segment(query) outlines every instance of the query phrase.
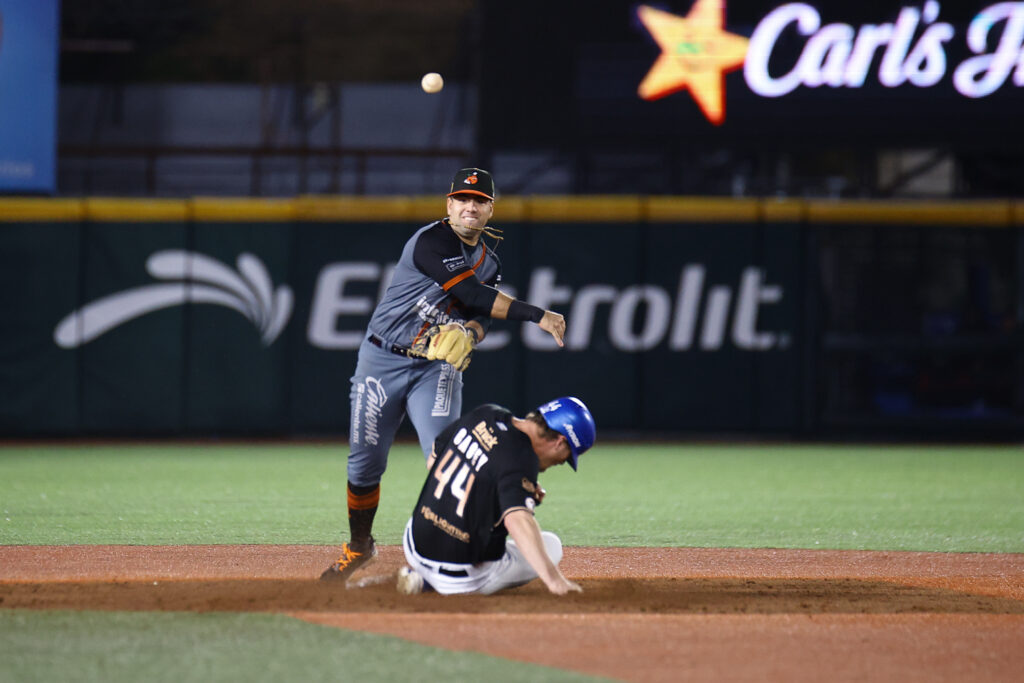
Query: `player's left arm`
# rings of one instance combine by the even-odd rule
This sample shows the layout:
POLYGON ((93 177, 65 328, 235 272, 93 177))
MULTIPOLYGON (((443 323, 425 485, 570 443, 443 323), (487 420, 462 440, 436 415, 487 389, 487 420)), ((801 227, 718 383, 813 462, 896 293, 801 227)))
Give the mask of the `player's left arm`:
POLYGON ((450 229, 439 224, 420 235, 413 249, 413 262, 417 269, 432 280, 476 315, 482 316, 489 315, 499 291, 492 285, 482 282, 477 275, 476 264, 468 263, 462 251, 462 243, 450 229))
MULTIPOLYGON (((471 310, 469 312, 476 315, 465 322, 465 327, 473 331, 476 337, 475 344, 479 344, 486 336, 494 319, 489 315, 490 311, 471 310)), ((482 284, 496 289, 502 278, 502 265, 500 260, 494 251, 489 249, 485 245, 484 248, 487 249, 487 253, 492 260, 495 267, 495 273, 482 284)))
POLYGON ((509 511, 504 518, 504 525, 527 561, 552 593, 559 595, 563 595, 573 591, 581 592, 582 588, 574 582, 567 579, 549 557, 543 544, 540 527, 533 514, 527 510, 521 508, 509 511))
POLYGON ((415 246, 413 255, 414 263, 418 269, 436 282, 448 293, 477 315, 502 320, 534 322, 553 337, 559 346, 564 346, 565 322, 562 315, 550 310, 545 310, 514 298, 492 286, 481 282, 472 266, 466 262, 464 256, 452 248, 451 233, 438 230, 423 233, 415 246))

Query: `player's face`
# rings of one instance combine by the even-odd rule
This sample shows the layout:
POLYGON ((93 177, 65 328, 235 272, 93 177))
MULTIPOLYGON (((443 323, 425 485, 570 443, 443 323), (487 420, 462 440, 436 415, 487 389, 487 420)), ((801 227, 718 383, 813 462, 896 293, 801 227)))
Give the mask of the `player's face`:
POLYGON ((478 239, 480 231, 486 226, 493 214, 493 201, 479 195, 469 194, 457 194, 447 199, 449 222, 457 234, 464 239, 474 242, 478 239))
POLYGON ((538 452, 539 470, 542 472, 550 467, 560 465, 565 463, 569 460, 571 453, 568 443, 564 436, 559 436, 559 438, 546 442, 538 452))

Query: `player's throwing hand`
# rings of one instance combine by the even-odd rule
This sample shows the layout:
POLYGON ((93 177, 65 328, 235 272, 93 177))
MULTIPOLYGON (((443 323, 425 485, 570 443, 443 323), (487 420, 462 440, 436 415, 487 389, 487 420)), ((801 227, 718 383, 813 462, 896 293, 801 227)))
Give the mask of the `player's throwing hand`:
POLYGON ((538 325, 543 330, 551 334, 560 347, 564 347, 563 340, 566 328, 564 316, 553 311, 547 310, 538 325))

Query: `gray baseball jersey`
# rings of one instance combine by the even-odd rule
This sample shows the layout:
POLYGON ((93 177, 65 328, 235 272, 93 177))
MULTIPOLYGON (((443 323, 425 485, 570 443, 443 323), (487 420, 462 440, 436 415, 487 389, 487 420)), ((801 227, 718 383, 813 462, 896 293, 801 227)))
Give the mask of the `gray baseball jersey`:
POLYGON ((423 227, 407 242, 397 264, 390 284, 371 317, 368 331, 388 344, 410 347, 430 325, 476 320, 488 328, 490 310, 475 310, 463 304, 450 290, 472 278, 492 286, 500 282, 500 262, 492 249, 487 248, 482 239, 472 248, 461 240, 443 219, 423 227))
POLYGON ((462 373, 443 361, 432 361, 406 356, 405 351, 434 323, 478 321, 486 331, 490 324, 489 309, 475 308, 463 302, 478 296, 486 301, 488 290, 500 281, 500 262, 494 252, 481 240, 473 247, 461 241, 444 219, 420 228, 407 242, 396 266, 392 280, 371 318, 367 334, 360 347, 356 370, 351 379, 350 410, 350 453, 347 466, 349 481, 354 485, 367 486, 379 483, 386 468, 388 452, 403 417, 408 413, 426 458, 437 435, 461 413, 462 373))

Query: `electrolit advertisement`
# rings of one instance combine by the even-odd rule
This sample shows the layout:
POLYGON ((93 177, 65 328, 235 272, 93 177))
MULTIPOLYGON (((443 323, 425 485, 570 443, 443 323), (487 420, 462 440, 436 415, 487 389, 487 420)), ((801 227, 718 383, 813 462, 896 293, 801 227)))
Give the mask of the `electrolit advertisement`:
POLYGON ((0 0, 0 193, 9 194, 20 193, 43 194, 53 193, 55 188, 56 104, 59 0, 0 0))

